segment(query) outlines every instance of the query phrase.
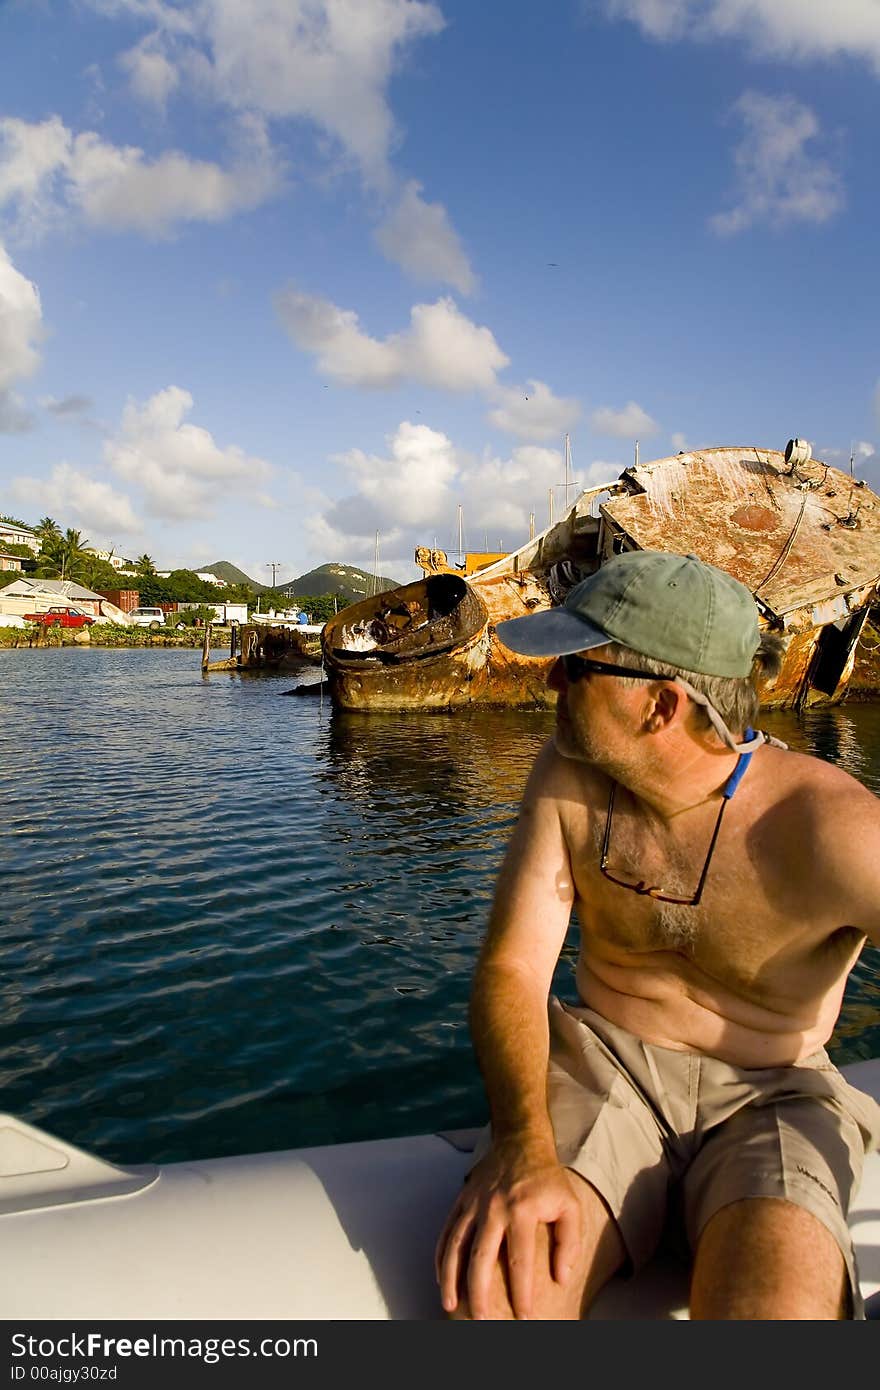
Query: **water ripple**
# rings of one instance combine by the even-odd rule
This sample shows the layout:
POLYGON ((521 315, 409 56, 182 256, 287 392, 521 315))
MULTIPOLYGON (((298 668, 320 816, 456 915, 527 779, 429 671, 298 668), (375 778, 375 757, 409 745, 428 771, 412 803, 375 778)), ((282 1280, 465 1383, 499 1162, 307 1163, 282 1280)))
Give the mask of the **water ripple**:
MULTIPOLYGON (((0 782, 6 834, 0 840, 4 911, 0 932, 0 1076, 4 1108, 118 1162, 161 1161, 425 1131, 483 1122, 484 1104, 467 1032, 467 993, 494 881, 531 761, 552 726, 548 715, 494 712, 441 716, 338 716, 314 700, 283 699, 292 678, 203 678, 197 651, 85 649, 0 651, 0 782)), ((874 790, 880 790, 880 709, 864 706, 767 719, 791 744, 839 761, 874 790)), ((876 953, 866 953, 853 972, 834 1042, 843 1060, 880 1053, 876 1016, 880 979, 876 953)), ((564 988, 571 984, 573 947, 568 943, 557 972, 564 988)))

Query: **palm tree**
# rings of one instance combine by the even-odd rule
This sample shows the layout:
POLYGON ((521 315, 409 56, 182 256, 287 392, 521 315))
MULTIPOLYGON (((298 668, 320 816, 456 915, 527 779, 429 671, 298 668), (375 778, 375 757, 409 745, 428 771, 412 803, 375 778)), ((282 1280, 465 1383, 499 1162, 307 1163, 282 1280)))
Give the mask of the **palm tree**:
POLYGON ((84 578, 89 564, 93 558, 86 549, 89 543, 83 540, 79 531, 68 527, 63 535, 58 531, 56 535, 49 534, 45 540, 38 561, 36 571, 38 576, 74 580, 84 578))
POLYGON ((134 563, 135 572, 139 577, 146 578, 154 577, 158 574, 152 557, 145 553, 137 558, 134 563))
POLYGON ((45 515, 34 529, 36 535, 40 543, 37 554, 44 551, 47 543, 61 538, 61 531, 54 519, 45 515))

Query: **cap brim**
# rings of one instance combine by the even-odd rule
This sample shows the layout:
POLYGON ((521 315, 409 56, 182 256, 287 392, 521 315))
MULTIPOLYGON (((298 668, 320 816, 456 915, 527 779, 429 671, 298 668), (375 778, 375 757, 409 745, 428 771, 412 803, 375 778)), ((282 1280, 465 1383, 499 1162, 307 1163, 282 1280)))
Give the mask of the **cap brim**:
POLYGON ((558 607, 499 622, 495 632, 503 644, 519 654, 538 657, 562 656, 607 644, 613 640, 603 631, 563 607, 558 607))

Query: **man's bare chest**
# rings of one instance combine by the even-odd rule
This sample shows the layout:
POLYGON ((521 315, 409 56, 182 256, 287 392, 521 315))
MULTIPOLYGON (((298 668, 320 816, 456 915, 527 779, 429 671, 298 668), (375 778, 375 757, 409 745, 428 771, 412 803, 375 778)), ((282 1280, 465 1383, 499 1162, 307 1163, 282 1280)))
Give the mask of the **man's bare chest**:
POLYGON ((688 962, 705 974, 738 989, 778 991, 783 970, 794 961, 807 962, 836 927, 821 905, 809 900, 797 879, 768 847, 765 852, 751 830, 731 815, 723 825, 706 867, 714 819, 711 814, 696 818, 685 834, 646 832, 631 817, 622 816, 606 849, 608 873, 601 870, 605 827, 600 816, 574 836, 569 846, 577 895, 577 908, 587 948, 617 958, 671 952, 682 969, 688 962))

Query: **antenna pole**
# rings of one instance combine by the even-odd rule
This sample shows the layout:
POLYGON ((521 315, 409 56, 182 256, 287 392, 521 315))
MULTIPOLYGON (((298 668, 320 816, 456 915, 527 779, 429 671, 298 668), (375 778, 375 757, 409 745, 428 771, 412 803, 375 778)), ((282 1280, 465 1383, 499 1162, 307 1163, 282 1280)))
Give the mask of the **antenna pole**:
POLYGON ((639 441, 637 438, 635 442, 634 455, 634 467, 637 468, 639 467, 639 441))
POLYGON ((850 467, 850 471, 851 477, 854 477, 854 443, 851 441, 850 461, 849 459, 850 467))

